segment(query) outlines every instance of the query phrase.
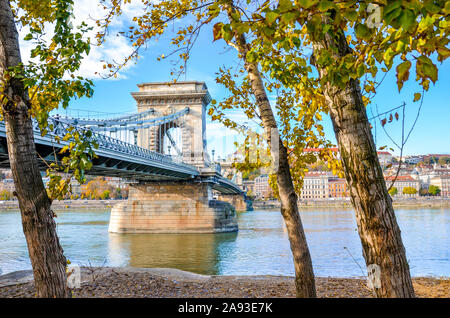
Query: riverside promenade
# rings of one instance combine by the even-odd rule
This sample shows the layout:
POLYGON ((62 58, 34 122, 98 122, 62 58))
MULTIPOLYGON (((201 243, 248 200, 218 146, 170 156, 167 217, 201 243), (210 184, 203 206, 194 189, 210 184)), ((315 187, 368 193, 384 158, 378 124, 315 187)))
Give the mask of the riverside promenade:
MULTIPOLYGON (((393 203, 394 207, 415 208, 433 208, 450 207, 450 198, 432 197, 414 197, 412 198, 394 198, 393 203)), ((353 208, 350 199, 340 199, 332 200, 334 199, 314 200, 298 200, 299 208, 353 208)), ((280 202, 277 200, 257 201, 253 201, 253 207, 255 210, 262 209, 280 209, 280 202)))
MULTIPOLYGON (((55 200, 52 205, 52 207, 55 211, 74 210, 107 210, 112 208, 113 206, 122 202, 126 202, 126 200, 60 200, 62 201, 55 200)), ((450 198, 434 197, 419 197, 417 198, 394 198, 393 202, 394 207, 429 208, 433 208, 450 207, 450 198)), ((299 208, 353 208, 349 199, 342 199, 336 200, 326 199, 324 200, 303 200, 299 201, 299 208)), ((253 209, 258 210, 275 210, 280 208, 280 202, 276 200, 259 201, 255 200, 253 203, 253 209)), ((9 201, 0 201, 0 211, 7 211, 16 210, 20 209, 16 200, 11 200, 9 201)))
MULTIPOLYGON (((52 202, 52 208, 54 211, 75 210, 79 211, 88 210, 106 210, 110 209, 115 205, 127 200, 60 200, 62 201, 56 200, 52 202)), ((5 211, 19 210, 18 200, 10 200, 8 201, 0 201, 0 212, 5 211)))

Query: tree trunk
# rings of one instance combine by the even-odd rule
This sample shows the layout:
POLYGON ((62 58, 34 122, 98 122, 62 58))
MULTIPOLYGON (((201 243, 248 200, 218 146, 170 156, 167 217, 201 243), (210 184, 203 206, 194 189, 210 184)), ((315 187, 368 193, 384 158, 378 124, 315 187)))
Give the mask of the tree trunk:
MULTIPOLYGON (((252 89, 254 93, 271 153, 273 163, 275 167, 281 205, 281 212, 285 222, 287 230, 294 261, 296 290, 297 297, 316 297, 315 281, 311 258, 308 247, 306 238, 300 217, 297 202, 297 195, 292 181, 288 159, 287 150, 280 137, 278 131, 278 127, 260 74, 256 63, 249 63, 245 57, 249 49, 244 35, 236 34, 236 45, 250 79, 252 89), (276 137, 276 141, 271 139, 276 137)), ((230 4, 228 11, 230 21, 232 18, 230 15, 234 9, 230 4)))
POLYGON ((45 189, 39 169, 36 155, 31 118, 29 114, 30 100, 21 80, 13 78, 5 83, 3 76, 6 70, 17 65, 21 62, 18 35, 11 10, 9 0, 0 0, 0 79, 5 86, 1 96, 2 109, 5 123, 9 159, 15 185, 15 194, 18 199, 21 212, 23 229, 27 242, 29 254, 33 270, 35 287, 38 297, 69 297, 65 270, 66 266, 66 261, 56 233, 56 226, 50 200, 45 189))
MULTIPOLYGON (((350 194, 352 203, 355 209, 358 230, 362 245, 363 253, 370 277, 378 276, 379 280, 374 282, 372 290, 375 297, 415 297, 409 269, 399 227, 395 216, 391 198, 388 193, 384 178, 377 155, 376 148, 362 98, 359 80, 350 80, 343 89, 329 83, 324 86, 324 93, 329 109, 350 194)), ((339 58, 351 52, 343 31, 327 34, 323 38, 314 42, 314 52, 325 49, 334 54, 339 58)), ((326 71, 318 67, 321 76, 326 75, 326 71)))

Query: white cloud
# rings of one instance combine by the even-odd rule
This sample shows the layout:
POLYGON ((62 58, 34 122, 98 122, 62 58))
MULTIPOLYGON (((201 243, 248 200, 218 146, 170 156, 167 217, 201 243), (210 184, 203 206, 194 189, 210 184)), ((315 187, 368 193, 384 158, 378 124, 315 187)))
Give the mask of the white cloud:
MULTIPOLYGON (((76 0, 74 3, 74 17, 72 21, 74 26, 80 25, 82 21, 92 28, 85 36, 91 38, 91 50, 89 54, 83 61, 80 69, 76 74, 93 79, 100 78, 94 73, 107 74, 103 68, 104 61, 111 62, 121 62, 126 57, 132 53, 133 49, 128 40, 122 36, 117 36, 118 32, 124 30, 130 23, 132 17, 138 14, 142 10, 142 6, 141 2, 124 5, 123 13, 120 17, 116 18, 110 26, 106 40, 101 46, 97 46, 95 36, 100 29, 94 21, 105 16, 106 12, 99 4, 100 0, 76 0)), ((29 28, 22 28, 19 32, 22 58, 25 63, 30 60, 30 54, 33 47, 33 43, 22 40, 29 31, 29 28)), ((118 74, 119 78, 125 78, 128 70, 136 64, 130 63, 118 74)), ((53 33, 47 31, 46 38, 50 39, 53 33)), ((50 25, 48 30, 52 29, 50 25)))

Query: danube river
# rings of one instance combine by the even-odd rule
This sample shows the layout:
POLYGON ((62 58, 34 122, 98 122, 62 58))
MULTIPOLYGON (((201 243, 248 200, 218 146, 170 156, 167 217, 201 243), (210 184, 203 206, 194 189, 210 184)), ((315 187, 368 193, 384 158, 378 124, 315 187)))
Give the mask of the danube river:
MULTIPOLYGON (((222 275, 293 275, 293 264, 287 236, 280 213, 276 211, 255 211, 238 214, 240 232, 221 234, 120 234, 108 233, 109 211, 59 212, 57 217, 58 233, 66 256, 74 265, 91 266, 171 267, 203 274, 222 275)), ((342 209, 309 209, 301 211, 316 276, 352 277, 365 275, 365 267, 353 211, 342 209)), ((450 208, 440 209, 397 209, 396 214, 400 225, 412 276, 450 276, 450 208)), ((19 212, 0 212, 0 271, 4 274, 9 272, 31 268, 24 236, 22 232, 20 216, 19 212)))

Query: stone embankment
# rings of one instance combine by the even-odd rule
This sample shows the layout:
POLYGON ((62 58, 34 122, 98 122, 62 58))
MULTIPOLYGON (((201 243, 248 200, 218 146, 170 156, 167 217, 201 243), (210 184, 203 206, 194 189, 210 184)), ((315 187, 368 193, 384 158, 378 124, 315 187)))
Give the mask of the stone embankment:
MULTIPOLYGON (((52 206, 55 211, 74 210, 107 210, 112 208, 113 206, 122 202, 126 202, 126 200, 63 200, 61 201, 54 201, 52 206)), ((419 197, 421 198, 416 198, 394 199, 394 207, 417 208, 450 208, 450 198, 419 197)), ((299 201, 299 208, 313 208, 317 207, 324 208, 352 208, 351 201, 348 199, 344 200, 319 200, 299 201)), ((252 201, 253 209, 257 210, 261 209, 270 210, 276 210, 280 208, 280 202, 276 200, 270 200, 266 201, 252 201)), ((17 210, 19 209, 18 203, 15 199, 14 201, 0 201, 0 211, 17 210)))
MULTIPOLYGON (((435 208, 450 207, 450 198, 421 197, 417 198, 394 198, 393 203, 394 207, 417 208, 435 208)), ((351 204, 350 199, 340 199, 336 200, 328 199, 323 200, 299 200, 299 208, 317 208, 315 207, 324 208, 352 208, 351 204)), ((270 200, 266 201, 253 201, 253 207, 255 210, 262 209, 280 209, 280 202, 276 200, 270 200)))
MULTIPOLYGON (((115 205, 127 200, 60 200, 62 201, 55 200, 52 205, 53 211, 76 210, 76 211, 83 210, 109 210, 115 205)), ((0 211, 17 210, 19 209, 18 200, 12 200, 10 201, 0 201, 0 211)))

